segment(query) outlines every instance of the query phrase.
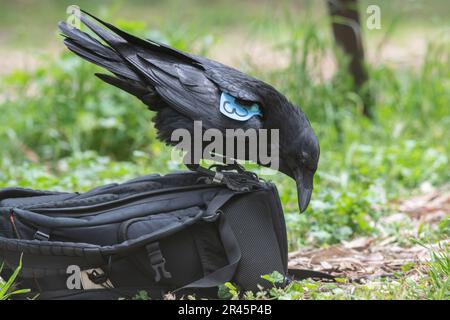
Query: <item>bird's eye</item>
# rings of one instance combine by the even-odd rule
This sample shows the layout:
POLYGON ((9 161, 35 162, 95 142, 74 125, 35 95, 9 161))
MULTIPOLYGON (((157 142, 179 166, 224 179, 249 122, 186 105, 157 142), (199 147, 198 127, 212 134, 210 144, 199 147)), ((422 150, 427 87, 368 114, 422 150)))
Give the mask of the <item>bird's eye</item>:
POLYGON ((300 162, 304 167, 314 171, 316 170, 317 165, 310 154, 306 152, 302 151, 300 158, 300 162))
POLYGON ((310 162, 311 162, 311 158, 310 154, 304 151, 302 151, 300 158, 301 163, 306 164, 310 162))

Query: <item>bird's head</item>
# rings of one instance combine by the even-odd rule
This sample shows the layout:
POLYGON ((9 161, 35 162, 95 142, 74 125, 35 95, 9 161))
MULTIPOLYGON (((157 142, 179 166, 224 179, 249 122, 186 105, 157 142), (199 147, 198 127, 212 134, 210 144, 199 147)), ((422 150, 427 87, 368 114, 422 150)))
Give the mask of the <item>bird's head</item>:
POLYGON ((320 152, 319 142, 306 116, 295 106, 295 110, 280 129, 280 154, 279 171, 287 175, 296 181, 297 187, 299 208, 301 212, 304 212, 309 204, 313 188, 313 181, 314 175, 318 167, 320 152))

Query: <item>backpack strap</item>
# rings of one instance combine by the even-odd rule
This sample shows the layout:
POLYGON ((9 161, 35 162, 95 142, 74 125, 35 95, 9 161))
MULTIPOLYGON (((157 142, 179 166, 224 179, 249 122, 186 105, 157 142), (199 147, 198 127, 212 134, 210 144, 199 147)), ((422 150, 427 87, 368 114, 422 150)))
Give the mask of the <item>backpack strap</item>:
POLYGON ((27 197, 44 196, 55 195, 68 194, 70 193, 64 192, 58 192, 39 190, 35 190, 27 188, 13 187, 8 187, 0 190, 0 201, 4 199, 11 198, 27 197))
POLYGON ((225 215, 220 215, 219 232, 229 263, 225 266, 195 281, 173 291, 176 292, 186 289, 199 288, 209 288, 218 286, 232 280, 234 276, 239 263, 241 259, 241 251, 237 240, 231 227, 227 221, 225 215))
POLYGON ((31 277, 39 278, 54 275, 66 274, 68 265, 76 265, 81 268, 85 267, 90 268, 93 266, 101 266, 108 263, 107 259, 103 256, 100 246, 80 243, 61 242, 57 242, 33 240, 22 240, 0 237, 0 249, 1 255, 8 264, 12 266, 16 266, 20 260, 23 253, 23 266, 21 270, 21 276, 28 278, 31 277))
POLYGON ((289 268, 288 271, 288 276, 289 280, 304 280, 309 278, 318 279, 323 279, 328 280, 335 281, 336 277, 335 277, 330 274, 318 271, 311 270, 305 269, 299 269, 289 268))

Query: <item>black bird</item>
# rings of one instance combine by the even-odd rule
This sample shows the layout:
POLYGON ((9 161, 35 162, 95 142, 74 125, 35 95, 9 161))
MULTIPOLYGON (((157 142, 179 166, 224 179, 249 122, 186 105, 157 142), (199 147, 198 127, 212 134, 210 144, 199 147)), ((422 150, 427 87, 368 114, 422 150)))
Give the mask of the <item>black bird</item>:
POLYGON ((66 45, 71 51, 85 59, 110 71, 114 75, 96 74, 100 79, 137 97, 157 114, 153 120, 158 133, 158 138, 168 144, 175 144, 171 139, 171 134, 175 129, 184 128, 192 131, 194 121, 201 120, 204 129, 215 128, 223 132, 227 129, 279 129, 279 171, 294 179, 297 184, 300 211, 302 212, 308 207, 313 187, 313 177, 317 169, 320 151, 318 141, 308 119, 300 109, 292 104, 272 86, 232 68, 212 60, 180 51, 155 41, 141 39, 125 32, 83 11, 82 22, 102 40, 99 40, 63 22, 59 24, 66 45), (255 115, 244 121, 229 118, 219 111, 219 106, 224 96, 232 100, 246 112, 257 106, 255 115))

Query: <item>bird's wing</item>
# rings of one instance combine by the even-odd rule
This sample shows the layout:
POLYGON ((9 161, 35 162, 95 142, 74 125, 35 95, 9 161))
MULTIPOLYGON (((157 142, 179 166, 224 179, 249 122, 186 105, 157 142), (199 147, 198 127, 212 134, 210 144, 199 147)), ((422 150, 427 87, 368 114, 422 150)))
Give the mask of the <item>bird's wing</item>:
POLYGON ((268 95, 277 94, 275 89, 268 84, 233 68, 212 60, 202 57, 197 57, 205 71, 206 76, 218 86, 223 91, 243 101, 254 102, 260 105, 264 110, 267 106, 267 101, 268 95))
POLYGON ((185 116, 193 120, 202 120, 205 128, 216 128, 220 129, 233 128, 261 128, 261 120, 253 117, 244 123, 230 119, 220 113, 219 109, 221 90, 234 94, 228 90, 224 89, 209 77, 202 63, 196 57, 155 42, 141 39, 127 33, 87 13, 85 13, 106 27, 109 31, 104 29, 83 15, 81 18, 84 23, 126 61, 130 69, 155 90, 168 105, 185 116))
POLYGON ((221 91, 226 92, 234 97, 244 101, 253 102, 264 104, 264 97, 257 93, 260 92, 275 91, 275 89, 270 85, 233 68, 216 61, 203 57, 181 51, 164 44, 152 40, 148 40, 157 44, 162 48, 183 56, 191 61, 192 65, 202 69, 207 78, 211 80, 221 91))

